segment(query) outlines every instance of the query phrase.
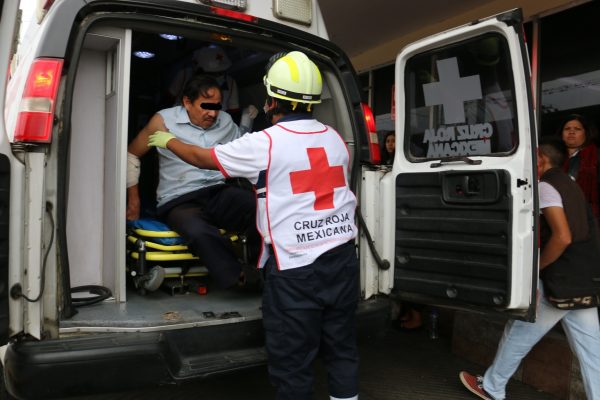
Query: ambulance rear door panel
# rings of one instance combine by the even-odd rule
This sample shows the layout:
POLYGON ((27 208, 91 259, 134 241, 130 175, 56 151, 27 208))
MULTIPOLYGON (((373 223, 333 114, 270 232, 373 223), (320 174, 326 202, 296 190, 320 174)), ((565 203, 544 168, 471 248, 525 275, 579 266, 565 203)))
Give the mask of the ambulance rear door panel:
POLYGON ((521 32, 520 12, 517 10, 431 37, 406 47, 396 59, 397 150, 392 172, 384 176, 383 222, 386 258, 393 261, 393 268, 379 278, 393 283, 395 292, 432 304, 443 304, 470 309, 493 309, 531 319, 530 306, 534 305, 537 282, 536 201, 534 142, 535 138, 527 57, 521 32))

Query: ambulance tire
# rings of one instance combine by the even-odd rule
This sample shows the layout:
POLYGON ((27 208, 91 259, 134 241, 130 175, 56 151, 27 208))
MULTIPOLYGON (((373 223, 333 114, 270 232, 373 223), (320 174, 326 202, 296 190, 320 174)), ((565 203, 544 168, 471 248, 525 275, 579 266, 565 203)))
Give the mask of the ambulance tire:
POLYGON ((17 399, 9 394, 6 388, 4 376, 4 368, 0 366, 0 400, 17 400, 17 399))

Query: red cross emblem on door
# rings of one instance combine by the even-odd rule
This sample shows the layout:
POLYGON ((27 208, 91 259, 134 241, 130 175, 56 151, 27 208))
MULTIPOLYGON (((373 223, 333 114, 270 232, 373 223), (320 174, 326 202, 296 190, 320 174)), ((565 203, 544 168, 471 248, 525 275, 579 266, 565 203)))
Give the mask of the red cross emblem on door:
POLYGON ((314 192, 315 196, 314 210, 322 210, 334 208, 334 189, 340 187, 345 187, 346 183, 344 175, 343 166, 330 166, 324 148, 306 148, 310 164, 310 169, 298 171, 290 172, 290 180, 293 194, 298 194, 310 192, 314 192))

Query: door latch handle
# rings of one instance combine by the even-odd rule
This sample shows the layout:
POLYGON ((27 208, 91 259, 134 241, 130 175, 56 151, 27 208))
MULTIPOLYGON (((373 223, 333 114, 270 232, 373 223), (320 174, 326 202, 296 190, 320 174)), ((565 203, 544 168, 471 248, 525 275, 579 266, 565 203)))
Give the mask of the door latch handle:
POLYGON ((528 183, 529 183, 527 179, 523 179, 517 178, 517 188, 522 187, 520 186, 528 185, 528 183))
POLYGON ((474 196, 480 194, 481 190, 481 187, 479 179, 468 176, 464 176, 463 179, 463 191, 466 196, 474 196))

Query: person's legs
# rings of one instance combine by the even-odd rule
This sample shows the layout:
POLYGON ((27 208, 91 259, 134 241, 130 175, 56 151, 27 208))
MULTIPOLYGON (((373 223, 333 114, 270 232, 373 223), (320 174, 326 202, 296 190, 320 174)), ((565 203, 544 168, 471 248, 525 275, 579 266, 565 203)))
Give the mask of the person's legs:
POLYGON ((323 255, 315 262, 315 272, 319 279, 319 297, 325 306, 323 313, 322 324, 321 350, 328 373, 329 391, 332 399, 356 399, 358 395, 358 376, 359 356, 356 341, 355 317, 359 291, 359 267, 354 247, 350 244, 323 255))
POLYGON ((313 364, 318 354, 320 337, 321 315, 322 309, 314 297, 315 282, 312 266, 297 268, 289 270, 278 271, 274 257, 271 257, 265 266, 266 270, 265 286, 263 292, 263 323, 265 330, 265 344, 268 356, 268 369, 271 382, 276 388, 276 400, 312 400, 314 379, 313 372, 313 364))
POLYGON ((256 198, 253 192, 233 186, 227 185, 220 185, 212 190, 206 206, 206 212, 210 217, 213 222, 221 228, 237 231, 244 231, 250 227, 256 229, 256 198))
POLYGON ((547 303, 541 294, 535 323, 512 320, 507 323, 494 360, 492 364, 486 371, 484 375, 483 386, 484 390, 492 397, 497 400, 504 399, 506 386, 509 380, 515 372, 521 361, 531 349, 558 321, 565 316, 566 312, 555 308, 547 303))
POLYGON ((562 324, 568 339, 571 348, 576 354, 580 364, 580 368, 586 393, 588 399, 600 399, 600 329, 597 310, 595 307, 590 309, 574 310, 568 312, 566 316, 562 319, 562 324))
POLYGON ((256 228, 256 198, 254 192, 234 186, 228 185, 221 185, 214 189, 206 208, 206 213, 210 218, 212 223, 218 227, 245 235, 247 239, 247 244, 249 253, 249 258, 248 262, 255 260, 258 254, 261 241, 260 236, 256 228))
POLYGON ((229 238, 220 234, 219 229, 206 221, 204 209, 201 204, 194 202, 187 202, 175 206, 168 211, 165 218, 166 223, 175 231, 184 238, 192 253, 200 258, 219 287, 226 288, 236 285, 240 279, 241 266, 234 254, 229 238))
POLYGON ((399 318, 399 325, 400 329, 405 329, 409 330, 421 328, 423 324, 422 317, 423 306, 419 304, 408 302, 402 302, 402 312, 399 318))

